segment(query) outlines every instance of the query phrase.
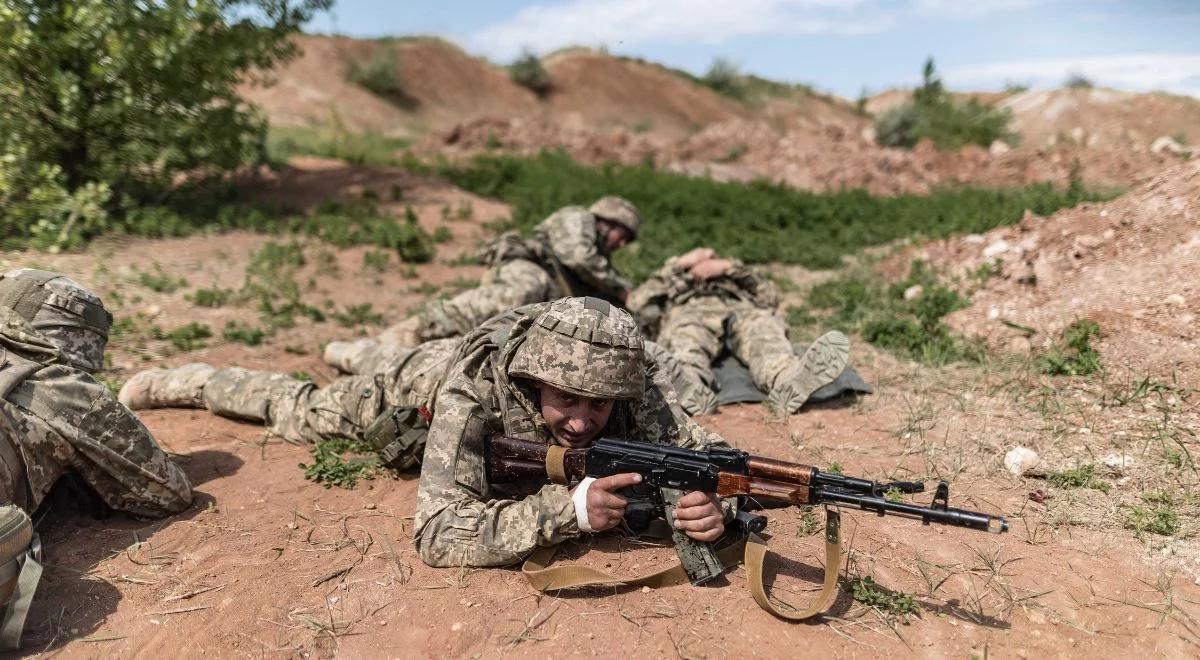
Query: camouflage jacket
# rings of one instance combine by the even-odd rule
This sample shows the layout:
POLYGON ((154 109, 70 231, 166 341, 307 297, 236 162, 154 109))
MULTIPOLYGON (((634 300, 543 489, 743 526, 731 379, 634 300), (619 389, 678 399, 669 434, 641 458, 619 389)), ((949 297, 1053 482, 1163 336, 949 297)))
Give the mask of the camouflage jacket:
POLYGON ((108 389, 85 372, 67 365, 56 347, 11 310, 0 307, 0 444, 0 498, 11 498, 32 512, 64 473, 74 472, 93 488, 109 507, 141 516, 160 517, 188 508, 192 500, 191 486, 184 472, 160 449, 147 429, 108 389))
POLYGON ((697 280, 685 269, 678 267, 676 258, 672 257, 665 262, 664 266, 631 292, 626 304, 648 336, 656 336, 659 320, 671 307, 695 300, 709 299, 729 303, 744 303, 763 309, 774 310, 779 304, 779 294, 777 286, 739 260, 733 260, 733 267, 723 276, 707 280, 697 280))
POLYGON ((630 282, 617 273, 612 265, 602 238, 598 233, 594 216, 583 207, 569 206, 557 211, 535 227, 533 240, 522 240, 516 232, 505 233, 486 248, 482 255, 485 264, 491 266, 512 259, 526 259, 536 262, 548 271, 563 296, 594 296, 616 301, 631 286, 630 282))
MULTIPOLYGON (((414 542, 421 559, 432 566, 496 566, 519 562, 537 547, 556 544, 579 535, 574 506, 566 487, 545 483, 495 485, 487 483, 484 459, 484 442, 491 434, 500 433, 550 443, 551 438, 527 385, 507 379, 506 367, 527 330, 549 303, 524 306, 492 319, 465 338, 439 396, 425 451, 418 496, 414 542)), ((647 359, 647 387, 640 401, 617 404, 604 434, 698 449, 725 443, 721 437, 702 428, 683 412, 652 358, 647 359)))

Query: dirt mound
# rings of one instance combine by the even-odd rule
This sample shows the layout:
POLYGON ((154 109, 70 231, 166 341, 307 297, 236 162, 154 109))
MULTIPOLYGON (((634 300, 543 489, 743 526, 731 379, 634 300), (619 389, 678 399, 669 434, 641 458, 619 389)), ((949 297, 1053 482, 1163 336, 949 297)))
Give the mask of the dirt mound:
POLYGON ((408 38, 397 40, 359 40, 347 38, 303 35, 295 38, 301 55, 272 74, 276 84, 268 87, 243 86, 243 97, 264 109, 273 124, 285 126, 313 126, 340 120, 350 131, 403 135, 419 133, 429 128, 443 130, 479 113, 482 107, 492 116, 513 117, 539 112, 539 104, 532 92, 512 82, 505 71, 482 59, 472 57, 448 42, 435 38, 408 38), (394 54, 399 91, 387 97, 378 96, 346 79, 346 70, 354 63, 366 63, 381 52, 394 54))
POLYGON ((1061 144, 1065 142, 1092 147, 1119 146, 1148 149, 1157 138, 1176 136, 1184 141, 1200 139, 1200 100, 1163 93, 1144 94, 1105 89, 1061 89, 1055 90, 1027 91, 1010 96, 998 105, 1013 111, 1013 127, 1029 146, 1061 144))
POLYGON ((708 124, 746 115, 748 111, 741 105, 662 67, 627 59, 621 59, 600 53, 574 50, 546 58, 545 65, 555 88, 548 101, 550 111, 555 117, 598 128, 615 126, 638 127, 639 131, 679 135, 688 133, 708 124))
POLYGON ((986 234, 951 239, 927 246, 923 254, 941 266, 965 275, 978 272, 983 266, 999 273, 987 280, 973 297, 973 306, 950 316, 950 323, 995 345, 1027 350, 1030 345, 1023 332, 1005 322, 1038 330, 1032 341, 1046 345, 1078 318, 1096 320, 1103 334, 1099 349, 1107 366, 1127 366, 1137 373, 1169 378, 1179 366, 1178 375, 1193 386, 1200 384, 1194 365, 1200 364, 1200 334, 1195 323, 1200 311, 1200 162, 1190 162, 1175 166, 1135 190, 1111 202, 1099 205, 1082 205, 1045 219, 1030 215, 1017 226, 998 229, 986 234))
POLYGON ((881 148, 859 127, 808 118, 791 122, 791 128, 782 130, 769 120, 734 119, 714 124, 684 138, 672 139, 660 135, 639 133, 623 128, 595 129, 576 123, 567 124, 523 119, 479 119, 426 139, 417 147, 420 153, 461 158, 495 150, 528 155, 546 148, 562 148, 580 162, 633 164, 652 162, 669 170, 724 181, 764 179, 807 190, 822 191, 862 187, 876 194, 926 193, 947 185, 1018 186, 1045 181, 1065 187, 1077 159, 1083 181, 1094 186, 1124 187, 1179 161, 1178 156, 1131 149, 1100 150, 1066 146, 1047 149, 986 150, 971 146, 957 151, 939 151, 926 142, 911 150, 881 148))

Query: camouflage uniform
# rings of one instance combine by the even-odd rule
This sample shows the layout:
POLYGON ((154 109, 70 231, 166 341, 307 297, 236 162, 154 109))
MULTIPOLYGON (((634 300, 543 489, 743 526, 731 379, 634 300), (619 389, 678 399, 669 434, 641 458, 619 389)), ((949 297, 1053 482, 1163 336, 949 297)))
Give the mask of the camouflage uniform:
MULTIPOLYGON (((659 343, 675 357, 684 373, 683 381, 695 384, 682 398, 707 397, 715 388, 714 374, 711 366, 721 351, 728 331, 733 354, 747 366, 757 387, 769 395, 769 401, 795 413, 814 389, 834 379, 845 365, 845 347, 840 345, 833 351, 817 351, 802 358, 796 355, 788 338, 787 322, 776 312, 780 297, 775 285, 737 260, 723 276, 707 280, 696 279, 673 258, 631 294, 628 302, 647 334, 656 333, 659 343)), ((846 340, 840 333, 832 333, 820 341, 840 344, 846 340)))
POLYGON ((414 540, 420 558, 432 566, 495 566, 518 562, 535 549, 581 535, 569 489, 559 485, 536 483, 492 485, 486 481, 483 440, 496 432, 551 444, 552 438, 536 404, 536 389, 528 379, 535 373, 560 375, 560 381, 539 379, 584 396, 618 399, 603 434, 694 448, 725 444, 719 436, 703 429, 680 409, 652 358, 644 357, 641 335, 629 314, 598 300, 573 298, 523 307, 494 318, 466 336, 437 401, 421 473, 414 540), (561 385, 564 380, 579 384, 574 387, 561 385))
POLYGON ((322 439, 345 438, 362 439, 364 429, 385 411, 393 407, 414 408, 433 406, 447 366, 454 354, 459 340, 445 339, 427 343, 415 349, 397 349, 369 373, 340 378, 323 387, 279 373, 233 368, 214 369, 207 365, 195 364, 177 369, 156 369, 136 374, 122 389, 121 400, 136 408, 163 407, 205 407, 215 414, 265 424, 272 433, 294 442, 315 442, 322 439))
MULTIPOLYGON (((130 411, 115 400, 109 390, 71 362, 100 365, 105 341, 95 342, 107 331, 107 314, 85 313, 83 302, 93 301, 101 313, 100 300, 66 278, 58 278, 40 308, 32 311, 25 304, 0 309, 0 501, 12 501, 30 511, 36 509, 59 478, 72 472, 89 485, 111 508, 142 516, 159 517, 185 510, 192 501, 191 486, 185 474, 157 445, 150 433, 130 411), (68 338, 62 347, 35 328, 35 324, 49 328, 51 336, 68 338)), ((7 297, 14 280, 29 276, 43 286, 48 281, 31 271, 6 274, 0 284, 0 297, 7 297)), ((20 287, 28 295, 34 288, 20 287)))
POLYGON ((533 239, 525 240, 516 232, 509 232, 495 240, 483 253, 483 261, 489 268, 478 287, 462 292, 450 299, 430 301, 415 317, 384 332, 381 338, 382 343, 392 343, 411 332, 418 343, 435 339, 466 334, 489 318, 519 306, 571 296, 588 295, 618 301, 630 287, 630 283, 613 270, 604 237, 597 230, 596 220, 601 217, 625 226, 636 235, 640 222, 630 204, 618 198, 603 198, 590 209, 574 206, 562 208, 535 227, 533 239), (608 212, 619 203, 618 212, 608 212))

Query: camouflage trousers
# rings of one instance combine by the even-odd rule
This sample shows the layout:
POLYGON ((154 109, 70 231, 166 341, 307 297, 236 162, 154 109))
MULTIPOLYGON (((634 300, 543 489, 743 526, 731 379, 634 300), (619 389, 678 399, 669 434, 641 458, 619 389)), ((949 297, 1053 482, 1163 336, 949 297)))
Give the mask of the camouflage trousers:
POLYGON ((733 354, 747 366, 756 385, 762 391, 771 392, 791 382, 800 375, 802 364, 787 336, 787 325, 783 318, 772 311, 758 308, 750 303, 700 296, 668 309, 664 315, 658 341, 670 352, 689 379, 701 382, 710 389, 715 389, 714 374, 711 366, 724 346, 727 322, 733 354))
MULTIPOLYGON (((464 291, 449 299, 429 301, 418 314, 420 320, 416 330, 417 340, 423 342, 443 338, 465 335, 488 319, 516 307, 555 299, 564 295, 549 273, 536 263, 525 259, 514 259, 497 265, 485 272, 478 287, 464 291)), ((385 337, 392 333, 384 332, 385 337)))
POLYGON ((220 369, 212 374, 203 389, 203 405, 216 414, 266 424, 272 433, 293 442, 314 442, 325 439, 342 438, 362 439, 363 430, 381 414, 392 407, 432 406, 446 370, 458 347, 456 339, 425 343, 417 348, 392 351, 386 362, 376 365, 367 373, 340 378, 323 387, 279 373, 233 368, 220 369))

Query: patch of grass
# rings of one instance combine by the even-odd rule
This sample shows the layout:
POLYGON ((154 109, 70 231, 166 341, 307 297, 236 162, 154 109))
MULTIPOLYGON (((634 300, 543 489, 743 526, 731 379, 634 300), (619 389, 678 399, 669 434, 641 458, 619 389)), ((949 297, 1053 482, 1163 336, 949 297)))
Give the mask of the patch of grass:
POLYGON ((454 238, 453 234, 449 228, 443 225, 439 225, 434 231, 432 235, 432 239, 434 243, 443 243, 450 242, 454 238))
POLYGON ((234 292, 229 289, 213 287, 215 288, 202 288, 185 297, 198 307, 213 308, 218 308, 227 304, 231 299, 234 292))
POLYGON ((825 471, 831 474, 844 474, 843 468, 840 463, 835 461, 830 463, 826 468, 825 471))
POLYGON ((1100 355, 1091 344, 1092 339, 1100 336, 1100 328, 1095 322, 1084 319, 1075 322, 1064 331, 1062 342, 1055 344, 1040 360, 1042 371, 1049 375, 1086 376, 1098 372, 1101 368, 1100 355))
POLYGON ((295 229, 339 247, 348 247, 356 245, 372 245, 382 248, 395 250, 400 259, 405 262, 424 263, 431 261, 435 252, 432 238, 415 221, 415 217, 407 213, 404 221, 399 221, 390 215, 381 213, 373 201, 360 199, 352 202, 327 200, 317 205, 312 215, 297 219, 295 229))
POLYGON ((304 470, 304 477, 328 488, 335 486, 351 490, 360 479, 370 480, 381 470, 379 458, 367 443, 348 439, 319 440, 310 450, 313 461, 309 464, 300 463, 299 467, 304 470))
POLYGON ((212 337, 212 331, 208 325, 195 322, 192 322, 169 331, 164 331, 157 326, 151 327, 151 335, 153 339, 169 341, 179 351, 192 351, 206 346, 205 340, 212 337))
MULTIPOLYGON (((318 128, 271 126, 268 134, 267 149, 272 161, 282 163, 295 156, 305 155, 339 159, 355 165, 380 166, 392 166, 404 162, 403 152, 411 145, 411 141, 404 138, 390 137, 377 134, 363 134, 350 132, 336 122, 329 126, 318 128)), ((392 199, 399 200, 404 195, 399 185, 392 188, 392 199)))
POLYGON ((294 379, 306 382, 313 382, 314 379, 310 373, 306 371, 294 371, 289 374, 289 376, 294 379))
POLYGON ((817 515, 813 506, 805 506, 801 508, 800 526, 798 532, 798 536, 811 536, 821 531, 822 527, 817 515))
POLYGON ((241 343, 251 346, 257 346, 261 344, 267 336, 267 332, 260 328, 250 326, 236 320, 231 320, 226 323, 223 330, 222 335, 225 340, 241 343))
POLYGON ((331 316, 338 323, 344 327, 351 327, 359 325, 372 324, 378 325, 383 323, 384 319, 383 314, 372 311, 372 303, 361 303, 363 304, 349 305, 341 312, 334 312, 331 316))
POLYGON ((300 288, 294 277, 297 270, 306 263, 304 245, 294 241, 286 244, 271 242, 265 244, 252 254, 246 273, 246 280, 240 295, 248 299, 257 301, 260 316, 270 332, 280 328, 294 328, 296 315, 306 316, 315 322, 322 322, 325 317, 322 311, 303 302, 300 288))
POLYGON ((492 228, 516 227, 527 231, 562 206, 589 203, 606 194, 621 195, 634 203, 648 220, 636 242, 613 256, 619 269, 639 282, 671 257, 703 244, 750 263, 789 263, 816 270, 840 267, 844 255, 906 237, 942 238, 957 233, 980 233, 1021 220, 1026 209, 1043 216, 1081 201, 1107 199, 1105 195, 1084 191, 1070 193, 1045 184, 1006 190, 947 188, 928 195, 873 196, 863 190, 812 193, 762 181, 748 183, 725 183, 637 166, 584 167, 562 152, 546 152, 534 157, 483 155, 466 164, 446 165, 437 170, 457 185, 481 196, 498 198, 512 205, 512 221, 492 228))
POLYGON ((363 264, 363 270, 381 273, 386 271, 390 263, 390 253, 378 250, 369 250, 364 253, 362 258, 363 264))
POLYGON ((389 44, 380 46, 368 58, 351 61, 347 66, 345 72, 346 80, 367 90, 376 95, 393 101, 404 107, 412 107, 414 103, 413 99, 405 94, 399 80, 397 66, 399 54, 397 50, 389 44))
POLYGON ((180 277, 173 277, 165 273, 159 264, 154 264, 154 272, 136 271, 137 275, 137 283, 158 293, 164 293, 168 294, 173 293, 188 285, 186 278, 180 277))
POLYGON ((917 615, 920 610, 919 606, 913 596, 902 592, 892 591, 880 586, 870 577, 855 578, 849 582, 849 588, 851 595, 855 601, 875 609, 886 616, 904 621, 911 615, 917 615))
POLYGON ((1167 506, 1159 506, 1152 508, 1132 506, 1126 515, 1125 526, 1141 537, 1147 532, 1162 536, 1174 536, 1180 533, 1182 527, 1177 514, 1167 506))
POLYGON ((811 290, 802 307, 795 311, 789 311, 789 321, 804 326, 820 325, 855 332, 868 342, 925 363, 938 365, 979 356, 982 349, 955 336, 942 320, 946 314, 966 306, 969 301, 942 282, 924 262, 918 260, 911 263, 908 276, 899 282, 884 282, 865 265, 817 285, 811 290), (922 294, 910 300, 905 299, 904 292, 915 286, 921 286, 922 294))
POLYGON ((1062 471, 1048 473, 1046 478, 1051 485, 1064 489, 1088 488, 1108 493, 1111 487, 1109 483, 1100 478, 1096 473, 1096 466, 1092 464, 1085 464, 1074 468, 1062 471))

